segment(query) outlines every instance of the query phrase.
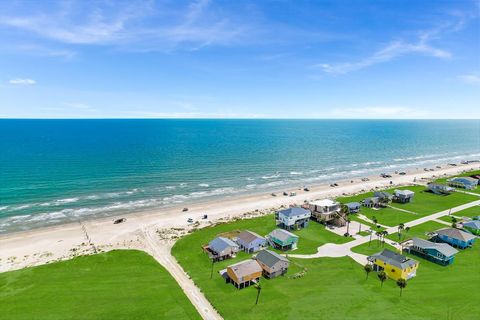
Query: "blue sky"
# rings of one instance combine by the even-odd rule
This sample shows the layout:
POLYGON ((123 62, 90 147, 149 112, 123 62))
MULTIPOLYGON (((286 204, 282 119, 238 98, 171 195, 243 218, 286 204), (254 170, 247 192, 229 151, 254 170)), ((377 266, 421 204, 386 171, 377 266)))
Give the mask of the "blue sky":
POLYGON ((479 0, 433 1, 279 1, 131 1, 0 1, 0 117, 7 118, 303 118, 480 118, 480 4, 479 0))

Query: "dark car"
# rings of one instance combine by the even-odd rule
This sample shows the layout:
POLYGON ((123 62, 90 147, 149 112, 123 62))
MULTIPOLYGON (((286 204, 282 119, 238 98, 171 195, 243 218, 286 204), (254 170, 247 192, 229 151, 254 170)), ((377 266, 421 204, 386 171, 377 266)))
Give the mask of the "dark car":
POLYGON ((118 218, 120 219, 115 219, 113 223, 115 224, 119 224, 125 222, 126 220, 126 218, 118 218))

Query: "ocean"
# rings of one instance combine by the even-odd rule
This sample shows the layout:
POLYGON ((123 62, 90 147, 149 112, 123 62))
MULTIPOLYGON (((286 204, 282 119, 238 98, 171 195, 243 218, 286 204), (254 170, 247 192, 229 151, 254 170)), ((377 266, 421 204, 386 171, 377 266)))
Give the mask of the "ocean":
POLYGON ((426 167, 432 164, 480 159, 480 120, 291 120, 54 120, 4 120, 0 121, 0 234, 66 222, 169 206, 187 206, 194 202, 243 194, 265 192, 290 187, 334 182, 343 178, 367 176, 385 171, 406 170, 410 167, 426 167))

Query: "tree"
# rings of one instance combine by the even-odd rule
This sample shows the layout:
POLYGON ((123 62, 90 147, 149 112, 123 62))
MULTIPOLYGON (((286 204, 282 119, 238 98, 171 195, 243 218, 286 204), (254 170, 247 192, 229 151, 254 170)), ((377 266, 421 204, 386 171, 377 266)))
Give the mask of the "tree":
POLYGON ((373 230, 370 229, 369 231, 370 235, 369 242, 369 247, 371 244, 372 237, 373 233, 373 230))
POLYGON ((386 273, 384 271, 380 271, 377 275, 379 279, 381 282, 381 287, 383 287, 383 283, 386 281, 387 277, 386 273))
POLYGON ((400 297, 402 296, 402 292, 405 287, 406 287, 407 283, 405 279, 401 278, 399 278, 396 282, 397 285, 400 289, 400 297))
POLYGON ((369 273, 373 271, 373 269, 372 265, 367 263, 364 267, 364 269, 366 273, 367 277, 366 275, 366 280, 368 280, 369 274, 369 273))
MULTIPOLYGON (((381 239, 380 241, 382 233, 380 231, 376 231, 378 232, 375 232, 375 235, 377 236, 377 240, 379 241, 380 244, 381 239)), ((378 243, 377 246, 379 245, 378 243)))
POLYGON ((345 220, 347 224, 347 232, 346 232, 348 236, 349 234, 349 227, 351 220, 347 217, 345 220))
POLYGON ((377 220, 376 216, 372 216, 372 220, 376 226, 377 222, 378 224, 378 218, 377 220))
POLYGON ((400 223, 398 226, 398 237, 400 241, 402 236, 402 231, 403 231, 405 227, 403 223, 400 223))
POLYGON ((388 234, 389 233, 385 230, 384 230, 380 233, 382 233, 382 243, 384 247, 385 244, 385 238, 388 234))

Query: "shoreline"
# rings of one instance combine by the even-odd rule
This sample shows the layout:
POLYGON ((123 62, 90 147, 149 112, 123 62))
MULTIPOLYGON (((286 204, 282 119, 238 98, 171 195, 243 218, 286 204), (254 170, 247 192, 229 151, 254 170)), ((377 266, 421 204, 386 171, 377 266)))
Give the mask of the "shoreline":
POLYGON ((294 203, 300 205, 305 201, 357 193, 373 189, 393 187, 399 185, 412 185, 415 177, 419 183, 426 178, 450 176, 466 171, 480 169, 480 163, 460 164, 454 167, 443 164, 438 164, 443 168, 432 171, 410 168, 406 175, 392 174, 392 178, 383 178, 379 176, 369 177, 370 181, 362 181, 358 178, 353 178, 353 183, 348 180, 338 181, 339 187, 322 184, 309 187, 309 192, 292 188, 284 190, 288 192, 297 192, 296 196, 290 197, 279 194, 275 197, 265 192, 258 194, 211 200, 189 205, 189 211, 183 213, 181 209, 186 205, 148 210, 134 213, 122 214, 115 217, 105 217, 38 228, 25 231, 12 232, 0 235, 0 272, 48 263, 52 261, 68 259, 81 254, 88 254, 98 250, 105 251, 116 249, 145 249, 144 232, 147 228, 168 229, 177 228, 187 232, 193 228, 205 227, 220 222, 225 222, 235 218, 248 217, 265 214, 282 206, 287 206, 294 203), (114 226, 112 220, 119 217, 125 217, 128 221, 114 226), (187 223, 187 218, 193 218, 196 223, 187 223), (208 220, 201 219, 204 214, 208 214, 208 220))

